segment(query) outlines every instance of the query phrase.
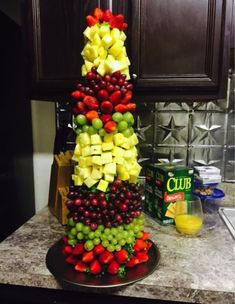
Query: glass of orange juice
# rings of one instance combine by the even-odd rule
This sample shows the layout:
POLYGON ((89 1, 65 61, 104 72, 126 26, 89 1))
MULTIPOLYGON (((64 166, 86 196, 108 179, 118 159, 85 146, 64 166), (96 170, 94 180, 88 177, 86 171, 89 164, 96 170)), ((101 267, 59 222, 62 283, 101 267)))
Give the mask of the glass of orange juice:
POLYGON ((196 196, 192 196, 192 199, 184 200, 180 201, 176 201, 175 208, 175 224, 177 231, 181 233, 182 234, 189 236, 196 236, 201 229, 203 224, 203 215, 202 206, 200 198, 196 196))

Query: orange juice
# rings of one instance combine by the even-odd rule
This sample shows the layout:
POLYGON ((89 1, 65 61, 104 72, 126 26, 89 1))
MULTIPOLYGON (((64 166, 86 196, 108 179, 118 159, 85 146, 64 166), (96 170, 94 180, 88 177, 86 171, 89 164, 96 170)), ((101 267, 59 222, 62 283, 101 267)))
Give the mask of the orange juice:
POLYGON ((179 214, 181 215, 177 215, 175 219, 175 224, 177 229, 180 233, 190 235, 194 235, 198 233, 202 226, 202 218, 196 215, 184 214, 179 214))

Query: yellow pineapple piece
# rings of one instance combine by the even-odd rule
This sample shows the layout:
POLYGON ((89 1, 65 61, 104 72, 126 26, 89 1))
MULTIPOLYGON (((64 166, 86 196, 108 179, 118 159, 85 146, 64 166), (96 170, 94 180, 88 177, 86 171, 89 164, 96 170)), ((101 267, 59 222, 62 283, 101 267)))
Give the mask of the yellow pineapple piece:
POLYGON ((121 31, 120 34, 120 39, 123 41, 125 41, 127 37, 124 31, 121 31))
POLYGON ((79 166, 83 168, 85 168, 91 166, 92 166, 92 157, 90 156, 84 156, 86 157, 81 156, 79 159, 79 166))
POLYGON ((114 181, 114 175, 112 174, 104 174, 104 180, 108 182, 109 182, 109 183, 114 181))
POLYGON ((96 45, 100 46, 101 44, 101 39, 98 33, 95 33, 93 37, 92 36, 92 41, 94 45, 96 45))
POLYGON ((91 173, 91 177, 96 180, 97 180, 101 179, 103 175, 101 171, 99 170, 94 166, 92 169, 91 173))
POLYGON ((82 148, 83 147, 89 145, 90 145, 90 135, 86 132, 84 132, 80 134, 79 137, 79 142, 82 148))
POLYGON ((81 155, 81 147, 79 143, 77 143, 74 150, 74 154, 79 155, 77 156, 81 155))
POLYGON ((79 170, 79 175, 84 179, 85 179, 91 175, 91 167, 83 168, 80 167, 79 170))
POLYGON ((124 143, 125 139, 125 136, 121 133, 117 133, 113 136, 113 140, 116 146, 120 146, 124 143))
POLYGON ((102 141, 100 135, 96 134, 94 134, 90 136, 90 140, 92 145, 98 145, 102 144, 102 141))
POLYGON ((85 62, 85 65, 87 72, 91 71, 91 67, 92 68, 94 64, 91 62, 87 60, 83 61, 85 62))
POLYGON ((109 50, 109 54, 113 55, 116 58, 121 54, 123 45, 124 45, 124 42, 120 40, 119 40, 115 42, 109 50))
POLYGON ((84 180, 84 182, 88 188, 90 188, 98 182, 99 181, 94 179, 90 176, 88 177, 84 180))
POLYGON ((138 179, 139 178, 135 176, 130 174, 129 181, 131 183, 137 183, 138 179))
POLYGON ((92 145, 90 151, 91 149, 91 155, 100 155, 102 151, 102 146, 100 145, 92 145))
POLYGON ((105 142, 113 142, 113 138, 115 136, 112 134, 105 134, 103 140, 105 142))
POLYGON ((83 64, 81 69, 81 73, 83 77, 87 74, 88 71, 87 70, 85 64, 83 64))
POLYGON ((104 35, 101 41, 102 41, 102 44, 106 50, 107 49, 112 45, 112 38, 110 34, 111 33, 108 33, 104 35))
POLYGON ((101 156, 92 156, 92 164, 98 165, 101 166, 102 164, 102 160, 101 156))
POLYGON ((81 149, 81 154, 83 157, 91 155, 91 147, 90 146, 86 146, 81 149))
POLYGON ((104 76, 107 72, 105 67, 104 60, 101 60, 99 65, 97 69, 97 72, 102 76, 104 76))
POLYGON ((130 159, 134 158, 134 156, 131 150, 125 150, 123 156, 125 159, 130 159))
POLYGON ((128 172, 126 171, 122 172, 121 171, 118 175, 118 178, 124 181, 124 180, 128 180, 129 178, 130 177, 128 172))
POLYGON ((104 152, 101 154, 102 164, 107 164, 112 162, 113 161, 112 156, 112 152, 104 152))
POLYGON ((102 37, 103 37, 107 34, 110 34, 110 28, 109 24, 103 23, 100 25, 99 31, 99 35, 102 37))
POLYGON ((107 50, 105 50, 103 46, 100 46, 98 50, 98 52, 100 59, 106 59, 107 55, 107 50))
POLYGON ((130 145, 133 146, 138 144, 139 142, 139 141, 137 136, 134 132, 129 138, 130 145))
POLYGON ((113 142, 103 142, 102 145, 102 150, 104 151, 108 151, 112 150, 114 146, 113 142))
POLYGON ((113 156, 119 157, 123 157, 125 150, 117 146, 115 146, 113 150, 113 156))
POLYGON ((75 186, 81 186, 82 185, 84 180, 83 179, 82 177, 74 174, 72 175, 72 179, 73 181, 75 186))
POLYGON ((98 190, 103 191, 101 192, 106 192, 106 190, 108 186, 109 183, 106 181, 102 179, 99 181, 99 183, 96 188, 98 190))
POLYGON ((115 175, 116 173, 116 163, 112 163, 114 162, 106 164, 104 166, 103 173, 106 174, 111 174, 115 175))
POLYGON ((74 154, 73 155, 71 159, 76 162, 80 161, 79 160, 79 157, 81 156, 74 154))
POLYGON ((118 28, 114 28, 110 31, 112 32, 110 33, 113 40, 115 42, 119 40, 120 40, 121 32, 118 28))
POLYGON ((120 165, 124 164, 124 158, 122 157, 117 156, 113 158, 113 161, 117 164, 122 164, 120 165))

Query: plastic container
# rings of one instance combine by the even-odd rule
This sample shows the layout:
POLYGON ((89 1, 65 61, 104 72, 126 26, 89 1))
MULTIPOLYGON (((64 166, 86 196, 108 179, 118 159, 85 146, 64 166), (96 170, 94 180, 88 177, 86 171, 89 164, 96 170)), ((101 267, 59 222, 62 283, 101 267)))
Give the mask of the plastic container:
POLYGON ((219 208, 221 205, 222 199, 225 195, 223 191, 219 189, 215 188, 213 190, 213 194, 211 195, 205 195, 195 192, 193 193, 196 195, 200 197, 202 202, 203 212, 206 213, 217 213, 219 208))

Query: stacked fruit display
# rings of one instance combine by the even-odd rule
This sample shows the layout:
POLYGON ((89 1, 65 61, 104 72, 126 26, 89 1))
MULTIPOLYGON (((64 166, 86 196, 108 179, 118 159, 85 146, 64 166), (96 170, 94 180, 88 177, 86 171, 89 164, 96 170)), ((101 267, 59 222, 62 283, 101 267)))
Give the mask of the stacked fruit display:
POLYGON ((148 240, 149 234, 143 231, 145 222, 141 204, 141 195, 138 180, 141 168, 137 161, 138 152, 136 147, 138 140, 133 128, 135 120, 133 115, 136 105, 132 100, 132 92, 133 86, 129 81, 129 62, 124 44, 126 37, 123 31, 127 26, 122 15, 113 15, 109 10, 103 11, 96 7, 92 16, 86 16, 88 27, 84 30, 85 44, 82 54, 85 63, 82 67, 82 74, 84 78, 84 83, 79 83, 72 95, 73 100, 71 104, 77 136, 73 159, 76 163, 72 177, 73 183, 68 194, 67 207, 69 212, 63 251, 66 261, 74 266, 75 271, 87 272, 95 275, 105 273, 123 275, 126 268, 148 261, 148 251, 152 243, 148 240))

